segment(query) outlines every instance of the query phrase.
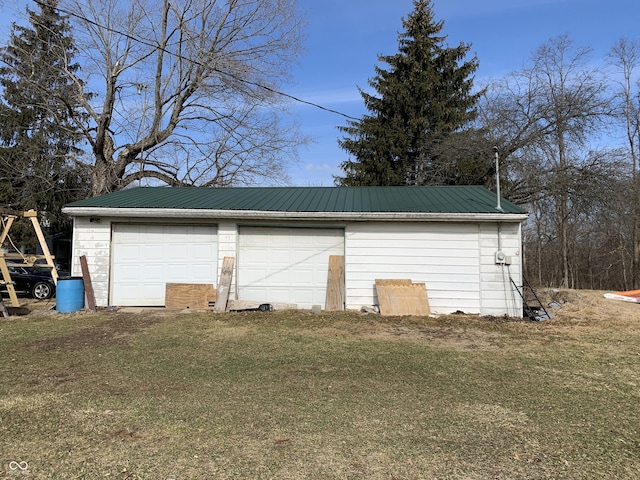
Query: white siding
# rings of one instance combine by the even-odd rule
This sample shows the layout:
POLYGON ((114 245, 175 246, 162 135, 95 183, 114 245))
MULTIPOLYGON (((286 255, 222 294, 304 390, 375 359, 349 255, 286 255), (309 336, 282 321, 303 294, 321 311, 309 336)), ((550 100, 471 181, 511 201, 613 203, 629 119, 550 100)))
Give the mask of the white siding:
MULTIPOLYGON (((511 280, 519 287, 522 282, 521 227, 518 223, 499 224, 494 223, 399 222, 362 222, 345 224, 344 239, 346 298, 346 308, 358 309, 364 305, 376 305, 375 278, 406 278, 426 284, 432 312, 436 314, 457 311, 487 315, 522 315, 522 301, 511 280), (500 249, 511 259, 511 265, 496 265, 495 253, 500 249)), ((111 219, 103 217, 99 222, 90 222, 89 218, 77 217, 74 221, 72 275, 81 276, 79 257, 86 254, 98 306, 109 306, 111 231, 111 219)), ((230 298, 236 297, 237 287, 239 228, 234 220, 219 222, 216 286, 224 256, 236 257, 236 264, 230 298)), ((319 273, 326 280, 326 270, 319 273)), ((125 223, 126 219, 117 219, 118 223, 125 223)))
POLYGON ((522 260, 520 239, 521 229, 520 224, 503 224, 488 223, 480 225, 481 253, 481 265, 482 314, 500 316, 506 314, 513 316, 522 316, 522 300, 514 284, 519 287, 522 283, 522 260), (496 264, 495 255, 499 250, 505 253, 509 260, 510 264, 496 264))
POLYGON ((228 299, 237 299, 236 288, 237 290, 237 250, 238 228, 236 224, 231 222, 221 222, 218 227, 218 270, 215 282, 215 287, 217 288, 223 264, 224 257, 234 257, 236 260, 234 266, 234 272, 232 276, 232 281, 228 299))
POLYGON ((377 304, 375 289, 375 279, 406 278, 426 284, 431 309, 433 313, 447 313, 458 310, 468 313, 479 313, 481 307, 480 288, 479 228, 477 224, 443 223, 428 222, 424 223, 368 223, 352 223, 347 227, 345 243, 346 263, 347 308, 359 308, 363 305, 377 304))
POLYGON ((91 222, 88 217, 76 217, 74 220, 71 276, 81 276, 82 274, 79 258, 83 255, 87 257, 87 261, 97 306, 108 306, 110 262, 111 222, 107 219, 103 218, 98 221, 91 222))
POLYGON ((426 222, 422 223, 354 223, 347 226, 345 242, 346 262, 347 308, 359 308, 363 305, 376 305, 375 278, 408 278, 415 282, 425 282, 432 313, 439 314, 461 311, 472 314, 493 315, 522 315, 522 304, 519 295, 511 283, 510 277, 520 286, 521 280, 520 224, 501 224, 499 241, 497 224, 445 223, 426 222), (511 265, 496 265, 495 253, 500 248, 511 259, 511 265))

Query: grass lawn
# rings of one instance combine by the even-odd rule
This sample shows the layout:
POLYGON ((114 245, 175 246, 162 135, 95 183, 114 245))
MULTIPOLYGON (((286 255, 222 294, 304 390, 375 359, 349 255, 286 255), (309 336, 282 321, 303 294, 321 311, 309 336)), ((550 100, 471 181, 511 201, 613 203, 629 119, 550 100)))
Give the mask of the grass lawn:
POLYGON ((59 479, 493 479, 626 479, 640 476, 640 305, 605 300, 599 292, 566 292, 564 305, 551 320, 539 323, 460 315, 435 318, 390 318, 349 312, 313 314, 295 311, 220 314, 155 311, 133 314, 114 312, 59 314, 44 312, 0 320, 0 478, 59 479))

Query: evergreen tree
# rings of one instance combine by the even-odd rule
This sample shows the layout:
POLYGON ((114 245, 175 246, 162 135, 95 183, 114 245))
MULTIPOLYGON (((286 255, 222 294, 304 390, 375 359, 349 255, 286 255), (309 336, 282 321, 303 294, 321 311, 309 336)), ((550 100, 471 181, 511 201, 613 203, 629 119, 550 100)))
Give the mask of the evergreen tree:
MULTIPOLYGON (((482 182, 489 172, 491 155, 487 156, 487 162, 478 168, 477 159, 470 161, 460 157, 465 151, 453 148, 452 136, 461 134, 462 127, 469 125, 476 116, 475 108, 481 93, 472 94, 473 80, 472 76, 478 67, 477 58, 463 62, 471 46, 464 44, 451 48, 446 45, 446 36, 441 35, 444 21, 435 22, 432 5, 429 0, 414 0, 414 10, 403 23, 405 31, 399 34, 399 53, 389 56, 380 56, 379 61, 388 64, 389 68, 375 67, 376 76, 368 83, 378 94, 372 95, 360 90, 368 114, 339 128, 347 136, 339 141, 339 145, 352 157, 340 165, 346 176, 336 178, 336 183, 348 186, 375 185, 414 185, 482 182), (456 168, 464 165, 473 165, 474 175, 460 175, 456 168)), ((474 137, 474 144, 482 136, 478 133, 474 137)), ((468 134, 459 137, 469 138, 468 134)))
POLYGON ((76 49, 68 23, 57 11, 57 0, 47 0, 39 4, 39 13, 26 8, 30 26, 26 27, 13 24, 8 45, 0 50, 0 85, 2 89, 2 100, 0 104, 0 205, 20 210, 34 209, 40 212, 43 223, 55 234, 70 226, 69 221, 61 212, 61 206, 70 201, 87 196, 90 184, 85 174, 73 164, 72 156, 81 153, 78 148, 80 136, 74 120, 80 118, 73 102, 79 90, 76 85, 68 81, 64 71, 76 72, 80 67, 72 61, 76 49))

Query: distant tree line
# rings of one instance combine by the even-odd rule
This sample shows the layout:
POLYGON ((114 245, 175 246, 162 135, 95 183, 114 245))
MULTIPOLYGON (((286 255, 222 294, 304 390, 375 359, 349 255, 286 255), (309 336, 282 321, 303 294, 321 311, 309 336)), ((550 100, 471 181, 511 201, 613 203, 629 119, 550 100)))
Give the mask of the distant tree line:
MULTIPOLYGON (((35 9, 27 8, 29 26, 13 26, 7 45, 0 49, 0 204, 18 209, 37 208, 53 233, 70 227, 59 209, 69 201, 144 183, 221 187, 269 182, 287 184, 286 167, 305 138, 282 116, 283 98, 277 93, 300 46, 302 23, 295 10, 296 0, 249 0, 245 2, 162 0, 147 10, 141 3, 112 0, 34 0, 35 9)), ((575 45, 568 36, 559 36, 540 46, 523 68, 482 86, 474 83, 480 60, 469 56, 470 44, 449 45, 429 0, 415 0, 398 37, 398 53, 380 56, 367 90, 360 90, 367 114, 340 127, 339 144, 346 153, 336 185, 482 185, 495 190, 494 147, 500 158, 501 193, 531 213, 524 229, 525 276, 537 285, 620 290, 640 287, 640 45, 637 40, 618 40, 600 71, 593 67, 590 49, 575 45)))
POLYGON ((640 133, 640 42, 621 39, 611 50, 604 70, 594 69, 590 49, 576 46, 567 35, 554 38, 538 48, 523 68, 480 88, 473 85, 478 58, 467 59, 469 45, 448 46, 442 33, 444 22, 436 22, 430 0, 414 0, 414 9, 403 22, 404 31, 399 34, 399 53, 381 57, 377 60, 388 67, 375 66, 375 77, 368 82, 374 93, 360 91, 368 114, 340 128, 345 136, 338 142, 349 156, 341 165, 344 175, 335 178, 337 185, 484 185, 495 190, 496 175, 493 148, 498 149, 502 195, 525 208, 531 215, 524 228, 525 276, 535 285, 621 290, 640 287, 640 182, 638 178, 640 133))

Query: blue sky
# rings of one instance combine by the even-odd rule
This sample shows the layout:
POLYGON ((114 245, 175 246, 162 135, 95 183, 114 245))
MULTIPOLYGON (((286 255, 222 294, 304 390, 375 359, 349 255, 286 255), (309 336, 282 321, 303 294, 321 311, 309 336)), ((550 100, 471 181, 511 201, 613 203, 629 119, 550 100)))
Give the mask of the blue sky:
MULTIPOLYGON (((525 64, 536 48, 556 36, 566 34, 578 45, 593 47, 593 61, 600 62, 614 43, 622 37, 640 39, 640 0, 432 0, 436 18, 444 21, 444 33, 453 47, 462 42, 471 44, 471 52, 479 58, 480 68, 476 75, 478 84, 503 76, 525 64)), ((289 94, 357 118, 365 113, 358 87, 366 88, 368 79, 373 77, 378 54, 393 54, 397 52, 397 35, 402 29, 401 19, 412 11, 413 0, 299 0, 300 9, 307 13, 306 49, 293 69, 293 83, 283 88, 289 94)), ((300 163, 291 166, 290 173, 293 184, 304 186, 333 186, 333 175, 340 175, 339 164, 346 159, 346 154, 336 145, 340 134, 336 127, 346 124, 347 118, 306 105, 295 105, 293 109, 303 133, 313 138, 313 142, 300 150, 300 163)), ((0 0, 0 41, 6 39, 11 20, 24 24, 25 5, 35 3, 25 0, 0 0)))
MULTIPOLYGON (((501 77, 525 64, 535 49, 554 37, 567 33, 576 45, 593 47, 593 61, 600 62, 616 41, 623 37, 634 39, 640 38, 640 0, 432 0, 436 18, 444 21, 444 33, 453 47, 462 42, 471 44, 471 53, 477 55, 481 66, 476 76, 478 83, 501 77)), ((309 17, 307 49, 295 70, 295 83, 290 91, 295 95, 358 118, 365 112, 357 87, 368 88, 367 80, 373 76, 378 54, 394 54, 398 50, 397 35, 402 29, 401 19, 413 10, 413 0, 300 0, 301 7, 307 11, 309 17)), ((336 127, 347 124, 345 118, 305 106, 296 108, 303 131, 315 138, 315 142, 300 151, 300 163, 291 169, 292 180, 298 186, 333 186, 333 175, 340 175, 339 164, 348 157, 338 146, 336 140, 342 136, 336 127)))

